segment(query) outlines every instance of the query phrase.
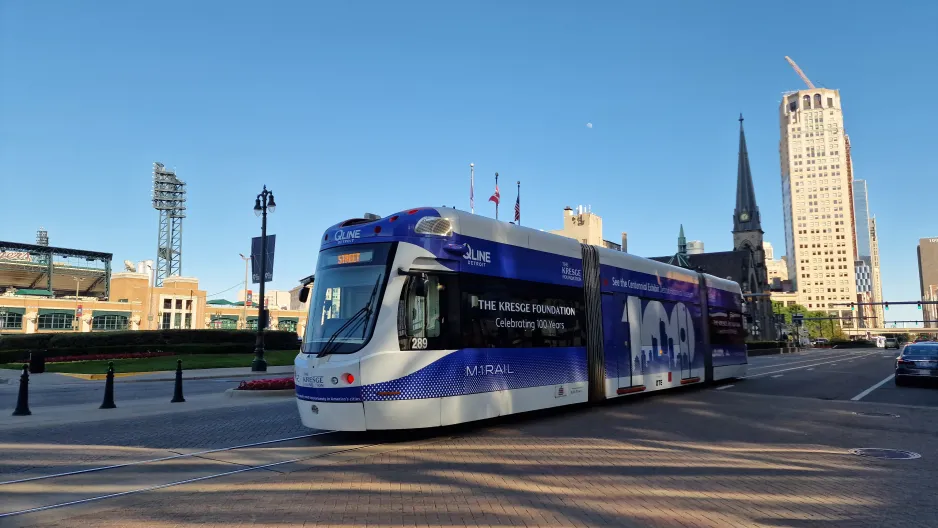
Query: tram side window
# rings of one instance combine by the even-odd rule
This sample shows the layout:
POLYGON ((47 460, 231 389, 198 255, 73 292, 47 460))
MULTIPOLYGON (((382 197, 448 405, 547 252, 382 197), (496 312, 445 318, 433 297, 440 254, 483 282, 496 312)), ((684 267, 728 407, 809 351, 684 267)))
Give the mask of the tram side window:
POLYGON ((460 281, 462 333, 460 346, 470 348, 520 348, 585 346, 585 322, 582 289, 485 276, 463 275, 460 281))
POLYGON ((447 336, 453 333, 445 329, 459 322, 457 317, 450 317, 450 286, 452 279, 430 274, 423 276, 413 276, 408 278, 403 290, 399 308, 399 334, 401 350, 417 350, 426 349, 437 350, 445 348, 451 340, 447 336))

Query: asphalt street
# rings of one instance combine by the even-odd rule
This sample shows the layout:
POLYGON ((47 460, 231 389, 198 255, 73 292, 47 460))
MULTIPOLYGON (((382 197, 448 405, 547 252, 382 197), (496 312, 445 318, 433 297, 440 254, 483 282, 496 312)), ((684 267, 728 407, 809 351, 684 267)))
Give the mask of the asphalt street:
MULTIPOLYGON (((938 493, 938 450, 933 440, 938 431, 938 386, 897 387, 891 378, 897 351, 878 349, 833 349, 751 358, 747 377, 718 384, 625 398, 604 404, 518 416, 429 432, 425 441, 389 441, 393 434, 342 435, 306 429, 300 424, 293 398, 238 401, 234 406, 211 408, 167 404, 164 414, 79 423, 22 424, 0 435, 0 525, 21 526, 192 526, 207 522, 327 525, 381 525, 389 512, 409 512, 417 525, 532 525, 638 526, 700 526, 895 527, 931 526, 938 512, 930 503, 909 504, 903 486, 912 480, 927 497, 938 493), (880 460, 858 457, 850 448, 897 448, 917 454, 914 460, 880 460), (541 473, 551 475, 550 480, 531 486, 541 473), (10 517, 2 513, 41 508, 10 517), (86 472, 116 463, 118 468, 86 472), (263 509, 263 520, 251 516, 263 509)), ((90 402, 94 418, 103 382, 45 387, 36 393, 47 405, 61 399, 90 402), (78 395, 94 387, 94 396, 78 395)), ((124 382, 117 383, 118 400, 170 396, 172 382, 124 382)), ((239 380, 187 380, 187 395, 224 390, 239 380)))
POLYGON ((921 382, 911 386, 898 387, 890 377, 894 371, 897 350, 873 349, 812 349, 796 354, 751 357, 746 379, 725 384, 717 389, 728 391, 769 395, 802 397, 823 400, 841 400, 904 405, 938 407, 938 383, 921 382))

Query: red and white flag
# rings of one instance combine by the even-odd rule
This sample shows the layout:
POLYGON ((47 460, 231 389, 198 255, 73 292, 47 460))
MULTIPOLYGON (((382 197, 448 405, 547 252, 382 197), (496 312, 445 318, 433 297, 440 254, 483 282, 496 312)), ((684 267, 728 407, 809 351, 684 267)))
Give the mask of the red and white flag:
POLYGON ((498 184, 498 174, 496 171, 495 176, 495 193, 488 200, 495 202, 496 206, 500 204, 500 194, 498 184))

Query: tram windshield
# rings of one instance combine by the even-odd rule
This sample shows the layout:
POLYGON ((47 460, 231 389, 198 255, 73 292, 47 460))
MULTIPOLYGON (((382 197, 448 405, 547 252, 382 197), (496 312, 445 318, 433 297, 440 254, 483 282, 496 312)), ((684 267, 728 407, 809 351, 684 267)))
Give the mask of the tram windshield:
POLYGON ((310 303, 310 311, 302 349, 303 353, 320 355, 352 353, 362 348, 370 339, 377 317, 388 269, 387 264, 391 251, 391 243, 359 245, 329 249, 320 253, 310 303))

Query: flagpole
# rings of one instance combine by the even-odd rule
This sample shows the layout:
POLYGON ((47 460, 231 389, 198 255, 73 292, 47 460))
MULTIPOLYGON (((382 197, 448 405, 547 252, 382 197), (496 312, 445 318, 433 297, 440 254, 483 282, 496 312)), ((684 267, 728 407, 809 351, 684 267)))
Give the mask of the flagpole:
MULTIPOLYGON (((499 200, 495 202, 496 204, 496 220, 498 220, 498 207, 500 199, 500 197, 499 196, 499 200)), ((496 172, 495 175, 496 190, 498 190, 498 172, 496 172)))
POLYGON ((521 225, 520 202, 520 181, 521 180, 517 181, 517 197, 516 201, 517 215, 517 219, 519 227, 521 225))
POLYGON ((471 213, 475 214, 474 213, 474 163, 470 163, 470 201, 471 213))

